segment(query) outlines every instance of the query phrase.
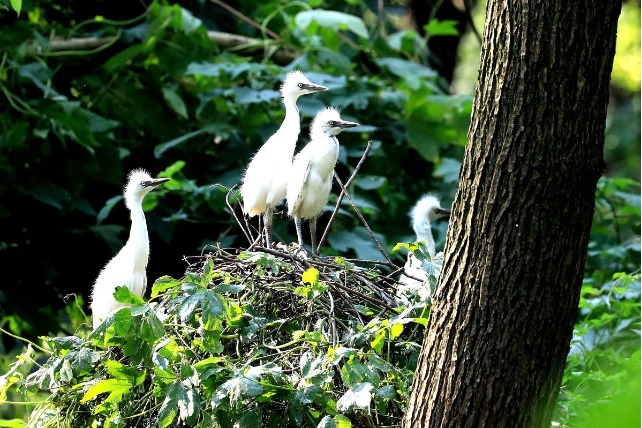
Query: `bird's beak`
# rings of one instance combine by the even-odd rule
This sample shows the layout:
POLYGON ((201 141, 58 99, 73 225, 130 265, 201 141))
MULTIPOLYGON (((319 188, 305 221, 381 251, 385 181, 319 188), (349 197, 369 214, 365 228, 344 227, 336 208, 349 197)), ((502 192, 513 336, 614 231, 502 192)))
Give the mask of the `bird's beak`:
POLYGON ((355 127, 359 126, 359 123, 346 121, 341 121, 336 125, 341 128, 343 129, 355 127))
POLYGON ((435 214, 436 214, 442 218, 449 218, 451 214, 451 210, 442 208, 435 208, 435 214))
POLYGON ((328 89, 326 86, 314 84, 310 83, 311 84, 304 84, 302 85, 302 89, 304 89, 310 92, 316 92, 323 91, 328 89))
POLYGON ((146 182, 144 187, 157 187, 157 186, 170 180, 170 178, 160 178, 156 179, 153 179, 146 182))

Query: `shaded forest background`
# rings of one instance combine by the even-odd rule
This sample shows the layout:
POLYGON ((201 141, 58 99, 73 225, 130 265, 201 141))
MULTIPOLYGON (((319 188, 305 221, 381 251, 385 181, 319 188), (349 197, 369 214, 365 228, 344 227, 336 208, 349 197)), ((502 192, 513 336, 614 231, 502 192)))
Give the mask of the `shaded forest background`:
MULTIPOLYGON (((310 119, 322 106, 335 105, 345 119, 359 122, 361 126, 343 133, 337 173, 345 182, 371 139, 374 147, 349 192, 385 249, 401 263, 406 254, 392 250, 397 243, 415 241, 407 213, 419 196, 432 191, 448 207, 454 195, 470 117, 479 43, 460 13, 458 20, 433 14, 415 15, 402 2, 348 1, 267 2, 261 1, 226 2, 227 9, 219 1, 155 2, 24 1, 17 15, 8 0, 2 0, 0 43, 0 257, 3 269, 0 291, 0 328, 33 340, 42 335, 71 334, 86 320, 90 288, 101 267, 126 241, 129 219, 120 194, 128 171, 142 166, 154 175, 173 178, 144 200, 152 249, 147 275, 150 282, 163 275, 180 277, 187 267, 185 257, 201 254, 210 245, 248 247, 227 203, 239 215, 232 191, 250 157, 279 125, 284 114, 277 90, 287 70, 300 67, 312 81, 330 87, 329 91, 299 99, 303 127, 298 148, 306 141, 310 119), (229 48, 213 40, 209 31, 235 34, 266 41, 229 48), (445 60, 435 52, 448 41, 457 49, 451 75, 439 68, 445 60), (88 49, 55 45, 62 38, 110 38, 88 49), (413 29, 411 16, 425 21, 413 29)), ((594 315, 585 332, 591 351, 600 346, 627 359, 639 341, 640 189, 640 2, 626 2, 620 22, 605 146, 606 171, 600 185, 580 317, 594 315), (616 273, 626 276, 626 287, 616 280, 616 273), (600 336, 598 328, 607 328, 609 337, 600 336)), ((364 259, 382 258, 348 201, 344 201, 322 253, 364 259)), ((275 237, 284 242, 295 241, 294 225, 283 216, 275 217, 275 237)), ((22 345, 4 334, 0 339, 0 353, 12 357, 22 345)), ((477 30, 483 31, 483 2, 472 11, 477 30)), ((442 247, 446 224, 436 226, 437 246, 442 247)), ((333 207, 338 191, 335 187, 327 210, 333 207)), ((330 215, 326 213, 319 221, 322 231, 330 215)))

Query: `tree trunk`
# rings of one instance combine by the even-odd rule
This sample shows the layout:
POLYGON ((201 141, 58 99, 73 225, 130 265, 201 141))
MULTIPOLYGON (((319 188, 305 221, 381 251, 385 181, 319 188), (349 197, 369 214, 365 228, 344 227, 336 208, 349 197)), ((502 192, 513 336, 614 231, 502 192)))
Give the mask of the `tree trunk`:
POLYGON ((596 183, 603 169, 602 155, 609 86, 621 0, 581 1, 573 0, 489 0, 471 128, 447 238, 444 266, 433 301, 432 313, 413 383, 410 401, 403 427, 549 427, 559 389, 576 315, 593 212, 596 183))

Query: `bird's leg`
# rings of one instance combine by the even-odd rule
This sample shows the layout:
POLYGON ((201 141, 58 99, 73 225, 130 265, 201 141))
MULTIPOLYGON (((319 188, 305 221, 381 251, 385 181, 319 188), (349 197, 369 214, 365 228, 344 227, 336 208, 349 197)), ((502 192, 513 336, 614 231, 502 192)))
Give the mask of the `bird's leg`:
POLYGON ((303 248, 304 243, 303 245, 302 225, 302 220, 300 216, 296 215, 294 218, 298 242, 300 248, 303 248))
POLYGON ((311 242, 312 250, 313 254, 318 255, 317 246, 316 234, 317 230, 316 228, 317 224, 317 219, 316 217, 309 219, 309 225, 311 238, 311 242))
POLYGON ((270 248, 272 244, 272 222, 273 210, 271 206, 268 206, 264 214, 264 224, 266 243, 266 248, 270 248))

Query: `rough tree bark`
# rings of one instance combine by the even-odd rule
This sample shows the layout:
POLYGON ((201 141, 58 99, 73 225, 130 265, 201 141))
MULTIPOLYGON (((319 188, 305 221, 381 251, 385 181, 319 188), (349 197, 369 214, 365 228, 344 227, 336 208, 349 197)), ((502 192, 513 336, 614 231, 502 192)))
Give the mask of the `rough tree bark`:
POLYGON ((403 427, 549 427, 559 388, 576 314, 594 206, 596 183, 604 168, 602 155, 609 83, 621 0, 582 1, 574 0, 489 0, 471 128, 447 238, 444 268, 433 301, 432 313, 413 383, 410 401, 403 427))

